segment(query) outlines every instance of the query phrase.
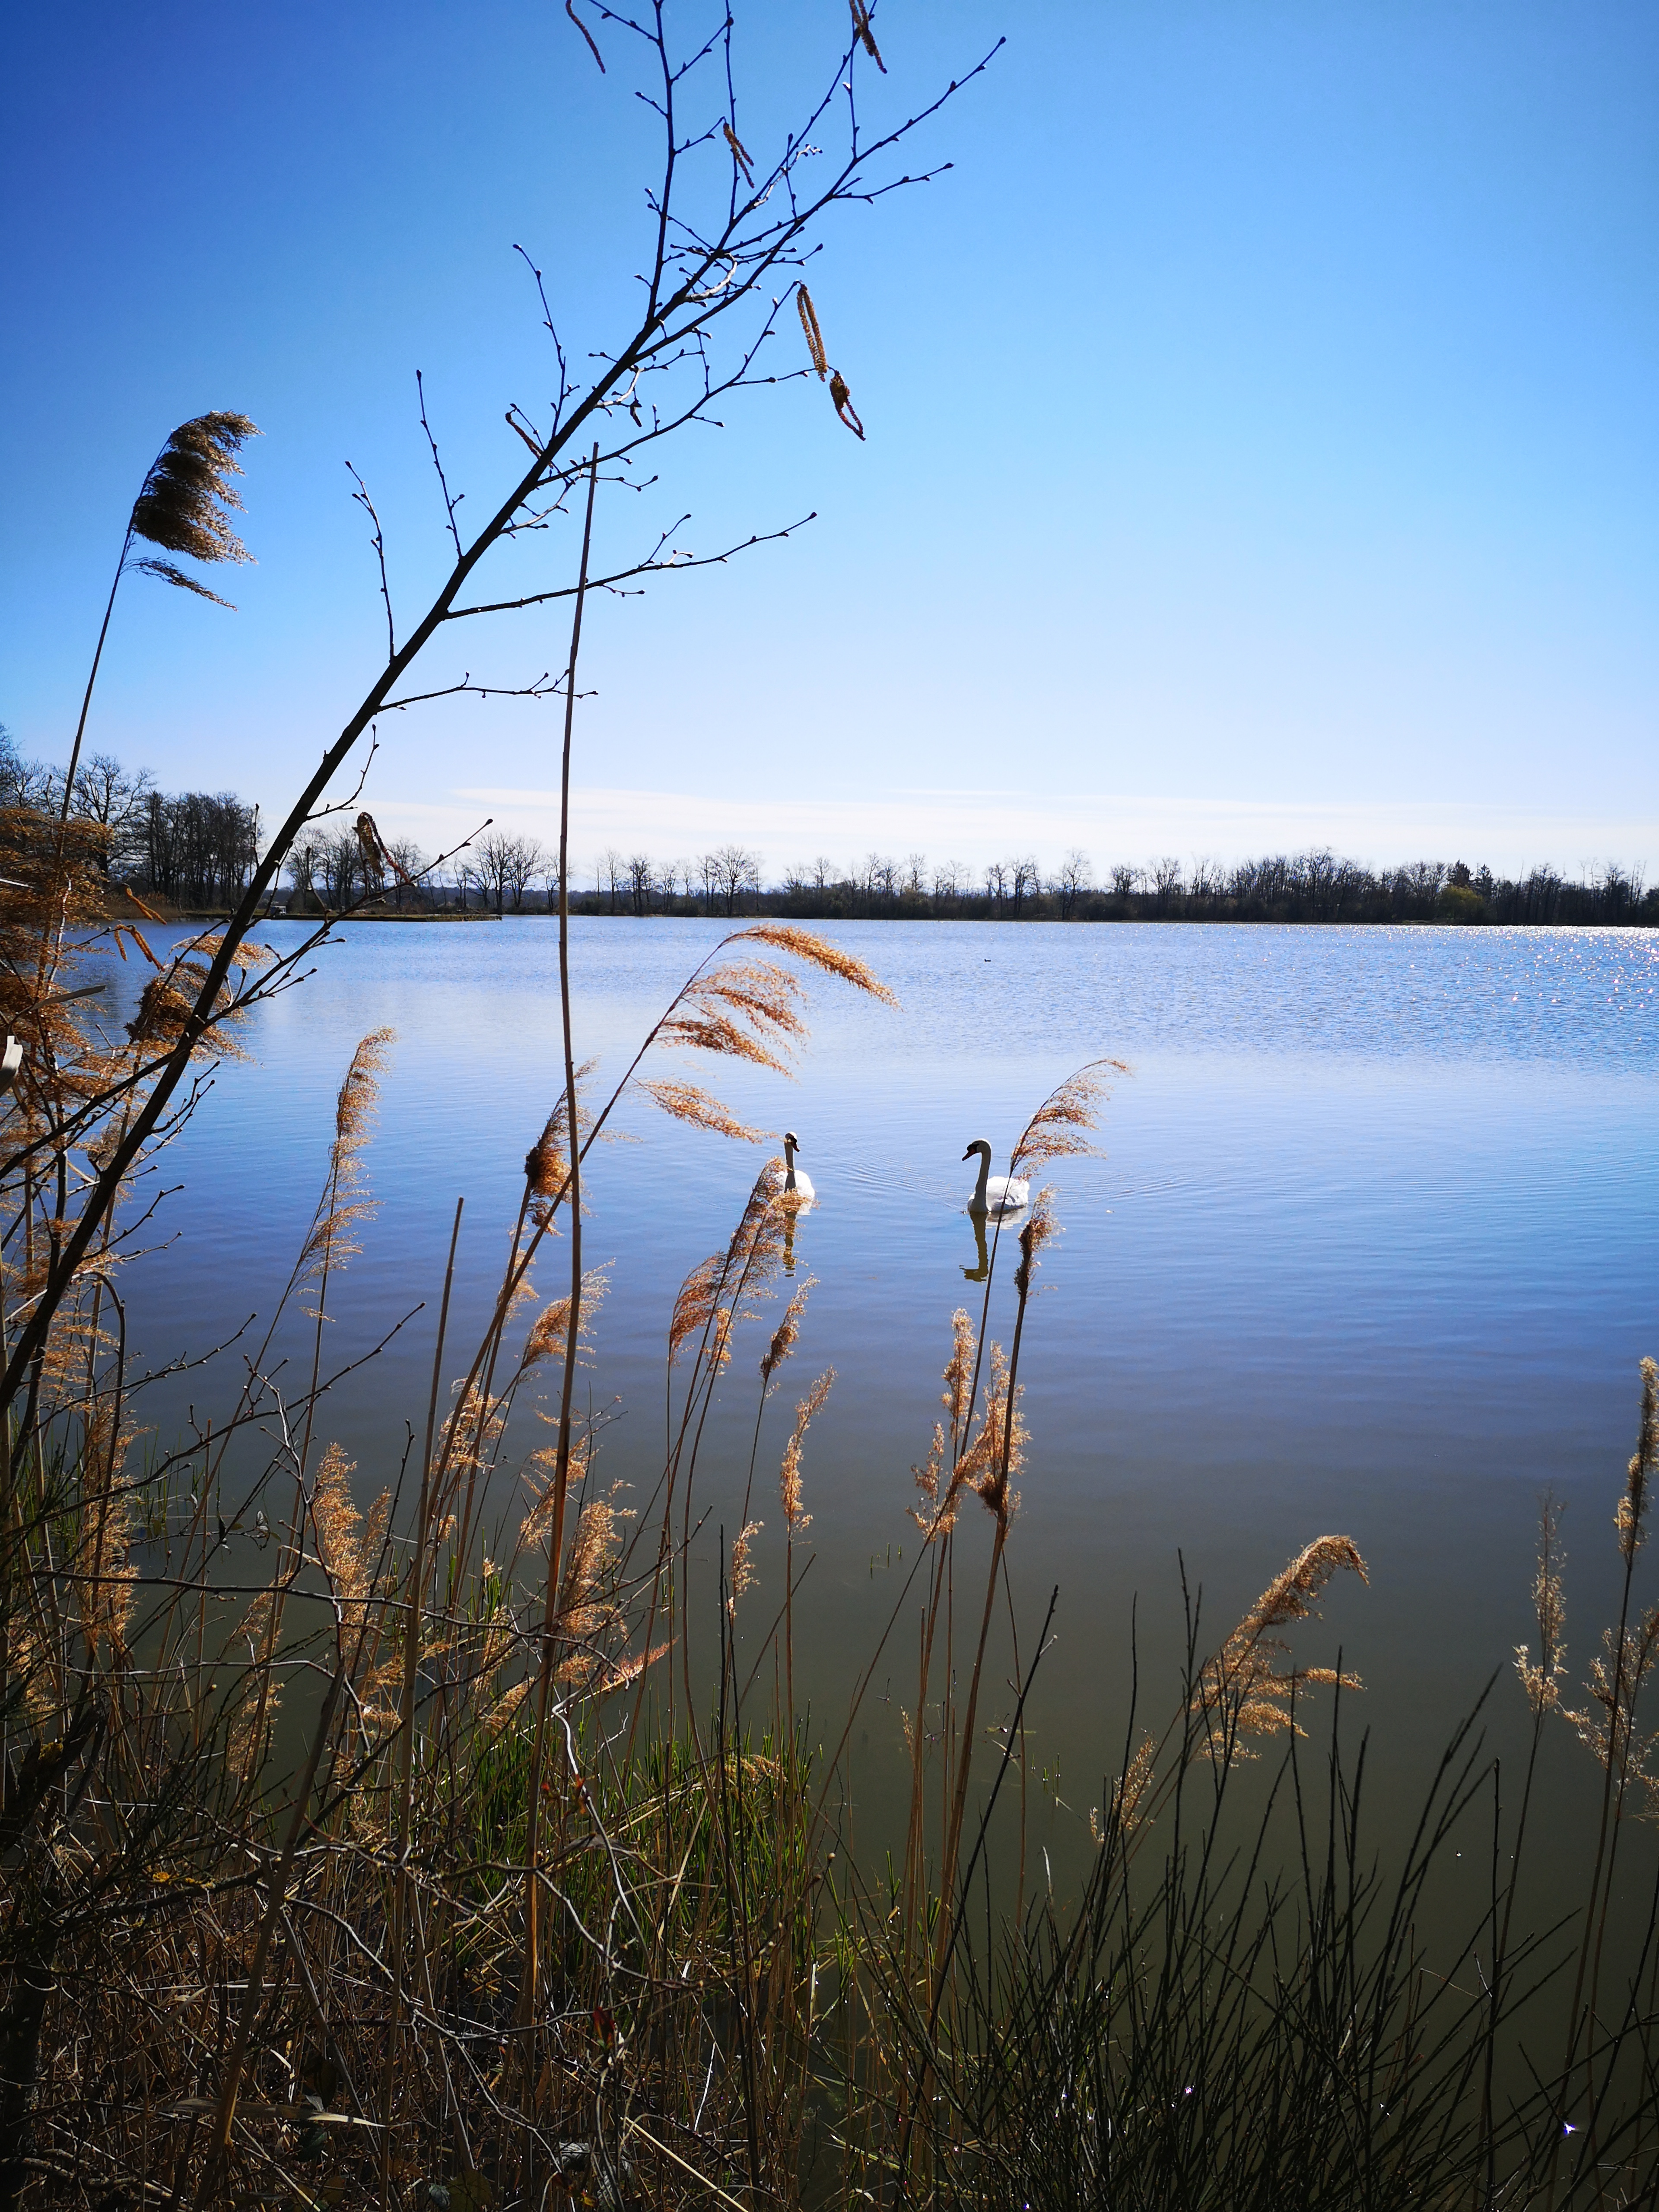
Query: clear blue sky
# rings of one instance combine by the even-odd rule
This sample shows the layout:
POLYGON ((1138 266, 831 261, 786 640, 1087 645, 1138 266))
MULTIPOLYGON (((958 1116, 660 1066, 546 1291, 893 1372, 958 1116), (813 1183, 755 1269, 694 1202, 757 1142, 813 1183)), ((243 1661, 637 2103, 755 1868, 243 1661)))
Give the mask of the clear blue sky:
MULTIPOLYGON (((885 97, 921 100, 1006 31, 1005 51, 927 135, 949 177, 834 223, 812 288, 870 436, 859 446, 814 384, 761 393, 665 461, 664 511, 691 508, 694 546, 818 511, 799 538, 597 615, 584 673, 579 842, 643 843, 663 857, 738 834, 769 860, 918 846, 939 857, 1085 843, 1098 861, 1332 841, 1360 856, 1659 862, 1654 739, 1659 668, 1659 13, 1643 0, 884 0, 885 97)), ((27 751, 63 757, 125 514, 150 456, 175 421, 212 406, 252 414, 245 535, 260 565, 234 575, 234 616, 138 577, 125 586, 88 742, 154 768, 165 784, 238 787, 276 811, 357 699, 375 665, 380 615, 348 459, 381 501, 408 604, 440 570, 441 522, 413 401, 417 367, 452 468, 480 511, 516 470, 502 408, 546 389, 543 342, 515 240, 542 263, 574 350, 606 343, 645 251, 646 118, 592 64, 554 0, 116 6, 63 1, 9 16, 0 114, 4 302, 0 713, 27 751)), ((550 712, 464 702, 389 724, 368 796, 385 827, 425 838, 489 809, 546 832, 556 730, 550 712)), ((768 0, 738 65, 750 113, 779 112, 846 29, 842 0, 768 0)), ((473 672, 517 679, 559 661, 562 629, 536 618, 464 643, 473 672)), ((646 526, 648 501, 602 517, 613 550, 646 526)))

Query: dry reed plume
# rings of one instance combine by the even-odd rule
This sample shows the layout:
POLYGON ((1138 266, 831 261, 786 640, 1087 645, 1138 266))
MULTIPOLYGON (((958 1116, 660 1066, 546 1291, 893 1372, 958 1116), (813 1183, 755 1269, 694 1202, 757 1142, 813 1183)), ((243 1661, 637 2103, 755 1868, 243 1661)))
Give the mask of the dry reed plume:
MULTIPOLYGON (((190 420, 173 431, 149 471, 131 514, 130 536, 208 564, 246 563, 252 560, 231 524, 228 516, 244 507, 231 479, 241 472, 236 456, 246 441, 259 434, 253 422, 240 412, 216 412, 190 420)), ((229 605, 170 561, 145 556, 129 565, 225 605, 229 605)))
POLYGON ((1279 1668, 1290 1648, 1280 1631, 1317 1616, 1318 1598, 1333 1575, 1342 1571, 1369 1579, 1358 1547, 1346 1536, 1327 1535, 1309 1545, 1273 1579, 1233 1631, 1201 1675, 1197 1698, 1209 1726, 1208 1746, 1219 1755, 1233 1758, 1247 1755, 1239 1737, 1299 1729, 1293 1709, 1301 1689, 1312 1685, 1337 1685, 1358 1690, 1358 1679, 1328 1668, 1279 1668))

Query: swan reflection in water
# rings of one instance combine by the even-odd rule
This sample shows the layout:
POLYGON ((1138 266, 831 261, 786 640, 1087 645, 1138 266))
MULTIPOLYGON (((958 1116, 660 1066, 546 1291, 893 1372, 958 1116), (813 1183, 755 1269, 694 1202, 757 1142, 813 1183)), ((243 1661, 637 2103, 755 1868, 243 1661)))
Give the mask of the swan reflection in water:
POLYGON ((783 1221, 781 1263, 785 1275, 793 1278, 795 1272, 794 1236, 796 1218, 799 1214, 811 1210, 811 1202, 787 1200, 783 1205, 783 1221))
POLYGON ((983 1282, 988 1279, 989 1272, 989 1256, 986 1237, 986 1216, 974 1212, 971 1216, 976 1243, 976 1259, 975 1266, 963 1268, 963 1278, 971 1282, 983 1282))

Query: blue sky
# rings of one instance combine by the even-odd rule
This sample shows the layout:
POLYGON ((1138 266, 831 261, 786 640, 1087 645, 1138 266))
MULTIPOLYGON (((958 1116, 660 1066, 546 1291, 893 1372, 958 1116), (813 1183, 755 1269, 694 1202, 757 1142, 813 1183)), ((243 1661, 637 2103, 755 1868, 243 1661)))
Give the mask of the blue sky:
MULTIPOLYGON (((919 848, 941 859, 1085 844, 1098 863, 1332 842, 1360 857, 1659 863, 1659 805, 1650 775, 1659 685, 1659 15, 1635 0, 886 0, 877 18, 890 75, 872 98, 921 102, 1006 33, 1007 46, 927 134, 948 176, 832 223, 812 289, 870 435, 851 439, 816 385, 787 384, 725 410, 727 427, 663 452, 660 492, 606 503, 599 532, 612 550, 684 508, 697 549, 817 512, 789 543, 595 611, 583 674, 578 851, 611 842, 668 856, 738 836, 769 860, 919 848)), ((63 757, 127 507, 171 424, 210 406, 246 410, 265 433, 247 455, 246 537, 259 563, 234 577, 234 616, 138 577, 124 586, 88 742, 151 766, 165 784, 237 787, 278 811, 374 672, 380 615, 345 461, 362 470, 386 515, 397 588, 411 610, 441 571, 442 526, 413 400, 418 367, 451 469, 481 512, 516 470, 502 409, 546 390, 545 344, 515 240, 541 263, 573 351, 602 348, 619 326, 645 248, 649 120, 550 3, 114 7, 69 3, 11 16, 0 110, 4 305, 0 713, 27 751, 63 757)), ((550 708, 459 702, 387 723, 368 794, 383 827, 434 842, 486 811, 549 832, 557 726, 550 708)), ((846 18, 832 0, 772 0, 739 47, 739 91, 763 139, 817 82, 846 18)), ((559 661, 562 624, 533 617, 465 641, 471 671, 514 682, 559 661)))

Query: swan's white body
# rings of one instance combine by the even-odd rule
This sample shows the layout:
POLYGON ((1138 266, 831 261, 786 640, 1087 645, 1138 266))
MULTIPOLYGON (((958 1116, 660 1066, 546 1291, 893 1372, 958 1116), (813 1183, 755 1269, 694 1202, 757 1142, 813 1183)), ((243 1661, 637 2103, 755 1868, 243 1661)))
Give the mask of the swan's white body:
POLYGON ((999 1217, 1023 1210, 1030 1201, 1030 1181, 1019 1177, 990 1176, 991 1147, 986 1139, 971 1142, 963 1155, 964 1161, 978 1154, 980 1162, 977 1182, 967 1209, 970 1214, 999 1217))
POLYGON ((785 1192, 794 1194, 802 1200, 811 1201, 815 1199, 815 1189, 810 1176, 798 1171, 795 1165, 795 1155, 799 1145, 793 1132, 786 1132, 784 1139, 786 1159, 785 1192))

